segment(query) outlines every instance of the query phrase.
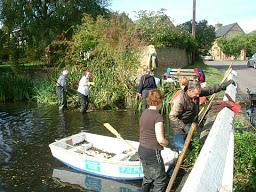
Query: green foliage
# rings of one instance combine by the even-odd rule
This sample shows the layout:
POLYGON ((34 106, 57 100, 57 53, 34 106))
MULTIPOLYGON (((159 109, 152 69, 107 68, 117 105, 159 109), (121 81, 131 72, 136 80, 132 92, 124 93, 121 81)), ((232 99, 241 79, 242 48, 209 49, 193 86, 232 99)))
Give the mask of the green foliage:
POLYGON ((138 38, 139 34, 134 23, 124 14, 119 15, 114 13, 110 19, 106 19, 100 16, 94 21, 90 16, 86 15, 83 19, 83 23, 78 29, 73 39, 75 44, 73 52, 73 61, 78 59, 81 63, 92 71, 93 76, 93 80, 95 83, 95 87, 91 88, 90 98, 92 103, 99 108, 112 107, 116 107, 124 104, 125 98, 129 95, 135 97, 135 92, 133 88, 134 85, 133 80, 137 77, 133 76, 137 73, 139 51, 138 47, 142 46, 143 42, 138 38), (85 61, 78 57, 80 52, 89 51, 87 50, 92 50, 93 56, 91 60, 85 61))
POLYGON ((10 73, 5 73, 0 75, 0 102, 4 102, 2 103, 8 102, 21 101, 30 100, 32 95, 33 95, 33 87, 34 85, 30 78, 26 76, 18 76, 14 74, 10 73))
MULTIPOLYGON (((35 84, 33 89, 34 95, 34 99, 39 103, 56 104, 57 102, 56 89, 56 83, 58 78, 61 73, 61 70, 57 69, 50 73, 52 74, 47 75, 42 78, 35 81, 35 84)), ((75 67, 70 66, 66 66, 67 70, 68 69, 69 73, 67 77, 68 89, 68 94, 67 99, 69 107, 71 105, 77 104, 78 99, 74 98, 77 97, 77 91, 76 93, 78 83, 81 75, 79 70, 75 67)))
POLYGON ((54 41, 49 45, 47 49, 47 53, 45 57, 44 58, 45 60, 48 64, 48 66, 57 66, 61 67, 65 66, 65 58, 69 52, 70 49, 72 49, 73 43, 72 41, 62 40, 57 40, 59 41, 54 41))
POLYGON ((178 82, 169 82, 171 83, 166 83, 160 87, 160 90, 164 93, 164 97, 163 104, 161 109, 161 113, 164 114, 169 114, 170 110, 170 102, 173 96, 176 92, 176 91, 180 89, 178 82))
POLYGON ((184 161, 185 166, 189 167, 193 167, 194 164, 201 150, 202 146, 201 141, 200 143, 200 139, 198 135, 194 136, 190 146, 191 150, 188 152, 184 161))
POLYGON ((254 32, 247 34, 238 36, 231 38, 222 38, 218 39, 218 44, 221 49, 222 49, 223 53, 230 56, 233 55, 237 57, 239 56, 242 49, 244 49, 246 52, 248 56, 250 56, 256 52, 256 32, 254 32))
POLYGON ((51 78, 47 78, 43 80, 36 81, 34 88, 34 92, 35 94, 34 98, 36 99, 37 103, 44 103, 51 104, 56 103, 57 100, 55 90, 55 81, 51 80, 51 78))
POLYGON ((97 15, 103 15, 108 16, 109 12, 106 8, 109 2, 108 0, 78 0, 62 1, 50 0, 46 1, 14 0, 10 1, 5 0, 1 1, 2 5, 0 11, 0 21, 3 25, 3 31, 9 39, 5 42, 5 44, 11 52, 14 47, 19 48, 21 47, 24 52, 25 53, 18 56, 21 57, 30 57, 38 59, 43 55, 44 48, 48 46, 59 34, 63 33, 67 39, 71 39, 73 32, 73 27, 80 24, 82 16, 85 13, 92 15, 95 19, 97 15), (14 39, 16 43, 9 43, 14 39))
POLYGON ((140 29, 141 33, 141 37, 142 39, 150 44, 152 44, 156 47, 170 47, 183 48, 189 51, 193 51, 196 45, 196 43, 190 33, 184 30, 175 27, 168 16, 164 13, 164 10, 161 10, 157 12, 152 12, 142 11, 138 12, 138 16, 137 27, 140 29))
MULTIPOLYGON (((211 48, 215 39, 215 30, 213 26, 212 25, 208 25, 208 22, 205 20, 201 20, 203 21, 196 22, 196 39, 197 47, 196 47, 198 56, 199 55, 203 55, 207 53, 211 48)), ((178 26, 178 28, 188 31, 190 34, 192 31, 192 21, 188 21, 178 26)))
POLYGON ((245 191, 256 191, 256 145, 253 143, 256 143, 256 137, 254 133, 248 132, 240 133, 236 132, 238 133, 235 133, 235 145, 234 176, 234 191, 240 192, 245 191))

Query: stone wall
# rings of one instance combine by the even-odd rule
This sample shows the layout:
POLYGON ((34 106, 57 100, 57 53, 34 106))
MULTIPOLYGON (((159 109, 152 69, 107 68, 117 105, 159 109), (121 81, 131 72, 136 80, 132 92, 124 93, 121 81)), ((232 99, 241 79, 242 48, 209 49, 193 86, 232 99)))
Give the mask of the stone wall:
MULTIPOLYGON (((188 56, 186 50, 182 49, 174 48, 158 48, 156 50, 159 61, 159 66, 156 71, 155 73, 158 75, 162 75, 166 70, 167 67, 176 68, 182 68, 186 66, 187 66, 191 59, 188 56)), ((141 66, 139 70, 140 75, 141 74, 143 67, 147 65, 148 63, 147 47, 143 47, 145 48, 142 48, 140 60, 141 66)))

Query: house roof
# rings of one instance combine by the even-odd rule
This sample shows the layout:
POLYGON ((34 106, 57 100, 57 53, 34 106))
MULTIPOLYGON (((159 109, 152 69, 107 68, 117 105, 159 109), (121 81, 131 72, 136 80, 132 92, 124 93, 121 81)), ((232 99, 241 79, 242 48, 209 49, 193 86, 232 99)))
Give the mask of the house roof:
POLYGON ((215 33, 217 38, 225 35, 236 25, 238 25, 242 32, 244 33, 244 32, 240 26, 236 23, 231 23, 233 24, 229 24, 221 27, 217 30, 216 31, 215 33))

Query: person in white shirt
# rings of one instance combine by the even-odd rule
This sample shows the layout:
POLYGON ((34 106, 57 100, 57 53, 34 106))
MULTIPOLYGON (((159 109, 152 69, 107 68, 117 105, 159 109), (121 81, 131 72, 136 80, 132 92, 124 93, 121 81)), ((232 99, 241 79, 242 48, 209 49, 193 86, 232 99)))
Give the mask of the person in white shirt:
POLYGON ((88 108, 89 99, 88 95, 89 97, 89 83, 90 85, 89 79, 91 74, 89 70, 87 69, 83 69, 83 71, 84 75, 82 77, 79 82, 78 91, 77 89, 78 93, 79 97, 80 97, 80 101, 81 105, 80 112, 82 113, 86 112, 88 108))

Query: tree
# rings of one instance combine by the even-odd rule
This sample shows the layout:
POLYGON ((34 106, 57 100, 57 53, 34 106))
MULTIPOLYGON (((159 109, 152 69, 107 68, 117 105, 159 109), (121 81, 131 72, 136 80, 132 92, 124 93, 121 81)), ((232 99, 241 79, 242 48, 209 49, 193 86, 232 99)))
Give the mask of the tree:
POLYGON ((191 51, 194 49, 195 45, 195 41, 194 41, 192 36, 186 31, 175 27, 168 16, 163 12, 166 10, 161 10, 157 12, 152 12, 142 11, 138 12, 138 21, 136 22, 137 26, 141 31, 141 37, 142 39, 150 44, 152 44, 157 47, 173 47, 187 49, 185 50, 191 51))
POLYGON ((36 1, 26 0, 1 0, 2 8, 0 14, 0 20, 3 24, 3 28, 6 34, 11 38, 15 37, 19 41, 18 44, 22 46, 25 51, 33 52, 36 58, 40 58, 45 47, 60 34, 64 33, 66 38, 71 38, 75 26, 81 23, 82 15, 85 13, 92 15, 94 18, 98 15, 108 15, 108 10, 105 8, 108 4, 109 0, 72 0, 68 1, 62 0, 40 0, 36 1))
MULTIPOLYGON (((146 45, 139 38, 140 34, 135 24, 124 14, 113 13, 110 19, 106 19, 99 15, 96 20, 89 16, 88 15, 84 16, 82 24, 78 27, 76 32, 73 37, 74 47, 68 55, 71 55, 73 62, 68 63, 75 63, 77 60, 92 71, 93 77, 93 81, 95 82, 95 86, 91 92, 91 100, 97 107, 116 106, 124 103, 125 99, 128 95, 132 95, 132 98, 136 98, 136 91, 133 86, 135 86, 133 81, 136 77, 139 59, 139 47, 146 45), (88 60, 83 60, 80 56, 80 52, 93 51, 93 57, 88 60)), ((68 61, 69 57, 64 59, 68 61)))
POLYGON ((252 33, 241 35, 230 39, 224 38, 222 38, 218 39, 218 44, 221 49, 222 49, 223 53, 230 56, 233 55, 237 57, 239 56, 242 49, 246 50, 247 56, 250 56, 256 52, 256 32, 252 32, 252 33))
MULTIPOLYGON (((212 25, 208 25, 208 22, 205 20, 201 20, 203 21, 196 22, 196 33, 197 51, 197 56, 199 56, 201 54, 205 54, 209 51, 212 46, 215 39, 215 30, 213 26, 212 25)), ((185 30, 191 33, 192 31, 192 22, 190 21, 188 21, 178 26, 178 28, 185 30)))

